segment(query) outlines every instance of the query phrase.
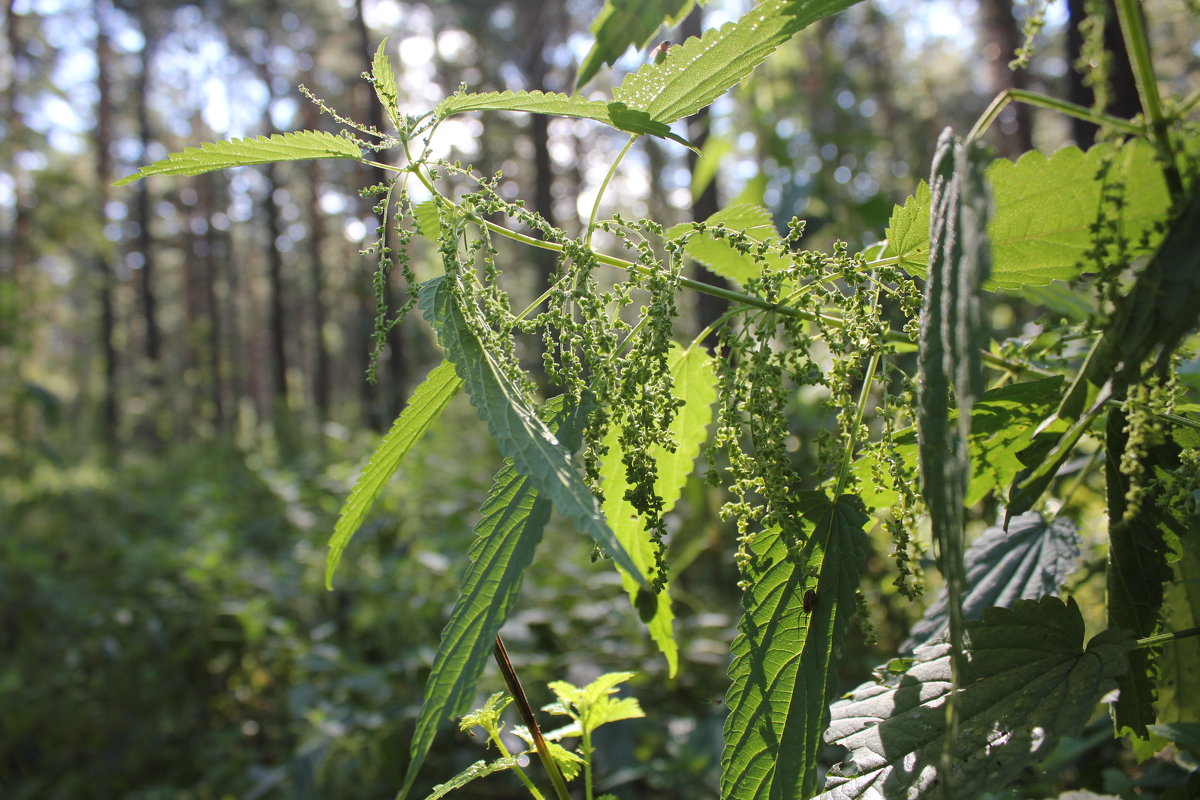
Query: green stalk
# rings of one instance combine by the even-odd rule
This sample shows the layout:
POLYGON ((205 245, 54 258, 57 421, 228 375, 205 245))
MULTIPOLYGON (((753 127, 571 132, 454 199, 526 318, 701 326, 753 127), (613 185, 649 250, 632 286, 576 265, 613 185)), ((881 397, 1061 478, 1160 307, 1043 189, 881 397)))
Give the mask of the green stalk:
POLYGON ((590 215, 585 238, 585 244, 590 250, 592 237, 594 232, 599 208, 608 185, 624 157, 634 143, 640 137, 636 134, 631 136, 616 157, 605 176, 598 190, 590 215))
POLYGON ((1171 196, 1176 199, 1183 196, 1183 185, 1177 166, 1174 152, 1167 129, 1167 119, 1163 107, 1150 55, 1150 48, 1138 0, 1116 0, 1117 17, 1129 55, 1143 110, 1150 126, 1164 164, 1164 173, 1171 196))
MULTIPOLYGON (((525 786, 535 800, 544 800, 544 797, 521 766, 517 765, 513 767, 513 771, 525 786)), ((500 737, 493 732, 488 735, 490 739, 503 757, 511 757, 511 754, 500 737)))
POLYGON ((1133 135, 1141 135, 1146 132, 1144 127, 1125 119, 1097 112, 1088 108, 1056 98, 1025 90, 1009 89, 999 93, 979 118, 966 137, 967 142, 979 139, 995 121, 1006 106, 1013 101, 1062 113, 1101 126, 1105 126, 1133 135))
MULTIPOLYGON (((835 499, 843 493, 851 468, 854 452, 857 446, 857 434, 864 416, 874 377, 880 361, 880 352, 874 352, 868 362, 856 406, 854 420, 844 449, 842 461, 839 468, 834 494, 835 499)), ((879 295, 879 289, 877 285, 871 304, 872 311, 877 307, 879 295)))
POLYGON ((1138 649, 1160 645, 1168 642, 1200 635, 1200 627, 1194 627, 1178 631, 1159 634, 1137 640, 1135 644, 1135 649, 1138 649))
POLYGON ((585 789, 585 796, 586 800, 593 800, 593 794, 592 760, 593 750, 591 743, 590 731, 587 727, 583 727, 582 734, 581 750, 583 751, 584 763, 585 789))

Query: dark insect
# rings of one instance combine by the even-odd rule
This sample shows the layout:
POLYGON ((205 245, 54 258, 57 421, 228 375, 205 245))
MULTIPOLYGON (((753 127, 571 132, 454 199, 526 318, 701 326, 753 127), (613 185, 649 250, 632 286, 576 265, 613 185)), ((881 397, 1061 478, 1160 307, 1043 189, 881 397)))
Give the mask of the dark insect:
POLYGON ((649 623, 656 615, 658 606, 657 595, 651 590, 645 587, 640 587, 635 598, 635 606, 638 612, 640 618, 643 623, 649 623))
POLYGON ((805 614, 810 614, 816 609, 818 602, 818 596, 815 590, 810 589, 805 592, 803 600, 803 610, 805 614))
POLYGON ((654 64, 660 64, 665 60, 671 45, 671 41, 663 41, 650 53, 651 59, 654 64))

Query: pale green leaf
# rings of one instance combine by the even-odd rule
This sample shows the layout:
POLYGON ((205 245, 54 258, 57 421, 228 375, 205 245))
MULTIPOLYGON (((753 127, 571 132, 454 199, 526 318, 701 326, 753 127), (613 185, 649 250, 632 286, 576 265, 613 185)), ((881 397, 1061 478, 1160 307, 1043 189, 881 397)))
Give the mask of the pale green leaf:
MULTIPOLYGON (((1200 705, 1196 702, 1200 695, 1200 637, 1194 636, 1174 641, 1164 646, 1157 659, 1158 679, 1157 719, 1161 723, 1200 723, 1200 705)), ((1200 537, 1193 536, 1180 539, 1181 553, 1173 567, 1174 579, 1165 586, 1163 602, 1163 629, 1167 631, 1180 631, 1200 626, 1200 537)), ((1194 735, 1191 745, 1200 755, 1200 737, 1194 735)), ((1193 724, 1192 729, 1197 730, 1200 726, 1193 724)))
POLYGON ((1020 600, 1014 609, 988 609, 982 621, 967 623, 966 677, 955 693, 961 724, 953 741, 947 741, 946 704, 952 690, 950 644, 941 643, 916 649, 914 666, 882 683, 865 683, 847 698, 834 704, 826 741, 851 750, 849 757, 830 772, 819 800, 852 800, 856 798, 931 797, 944 790, 950 798, 971 798, 998 791, 1029 766, 1050 754, 1060 736, 1079 736, 1101 698, 1115 686, 1114 677, 1128 669, 1127 655, 1134 641, 1121 631, 1102 631, 1083 650, 1084 622, 1076 603, 1048 597, 1040 601, 1020 600), (948 746, 954 771, 942 775, 942 751, 948 746))
MULTIPOLYGON (((1073 522, 1064 518, 1048 521, 1036 512, 1027 512, 1010 520, 1007 529, 1000 526, 990 527, 968 547, 964 557, 968 590, 963 599, 963 616, 969 620, 980 619, 987 607, 1012 608, 1020 599, 1036 599, 1057 593, 1067 577, 1078 566, 1080 540, 1073 522)), ((947 598, 944 590, 912 629, 910 637, 900 648, 904 652, 945 636, 948 628, 947 598)))
POLYGON ((856 497, 843 496, 833 503, 821 492, 799 492, 796 503, 810 529, 800 545, 789 546, 781 530, 771 529, 756 534, 749 545, 751 557, 742 574, 749 586, 743 597, 745 612, 739 624, 740 633, 732 645, 731 686, 727 699, 729 715, 725 723, 721 797, 725 800, 763 800, 809 796, 817 781, 816 764, 830 704, 837 691, 837 670, 851 619, 855 615, 859 568, 863 555, 864 525, 869 521, 856 497))
POLYGON ((398 107, 398 89, 394 73, 386 51, 387 38, 383 38, 379 45, 373 59, 371 81, 378 99, 384 108, 389 118, 398 131, 403 131, 400 114, 398 107))
POLYGON ((494 773, 511 769, 519 765, 518 759, 514 757, 503 757, 492 762, 478 761, 474 763, 445 783, 434 786, 432 792, 424 800, 437 800, 475 780, 494 773))
POLYGON ((713 102, 746 76, 780 45, 806 26, 854 4, 858 0, 768 0, 755 6, 742 18, 671 48, 662 64, 648 63, 629 76, 614 91, 614 99, 625 102, 630 108, 647 112, 653 120, 669 123, 695 113, 713 102))
POLYGON ((123 186, 152 175, 178 175, 191 176, 232 167, 256 165, 298 160, 343 158, 361 161, 362 157, 358 145, 348 138, 319 131, 298 131, 265 137, 206 143, 170 154, 167 158, 142 167, 138 171, 115 182, 113 186, 123 186))
MULTIPOLYGON (((1023 466, 1017 455, 1031 443, 1035 429, 1057 406, 1062 396, 1064 380, 1060 376, 1007 385, 987 391, 977 400, 971 411, 971 432, 968 440, 971 469, 971 478, 963 501, 971 507, 990 493, 1008 487, 1023 466)), ((862 481, 864 502, 873 509, 886 509, 896 502, 895 480, 915 481, 917 447, 915 432, 910 429, 896 435, 894 454, 872 451, 857 462, 852 471, 862 481), (894 457, 898 462, 899 478, 889 474, 888 464, 894 457)), ((950 421, 957 422, 957 412, 951 412, 950 421)))
POLYGON ((586 686, 578 687, 566 681, 554 681, 547 684, 559 700, 542 709, 550 713, 568 716, 575 720, 578 726, 578 733, 572 732, 573 726, 553 732, 556 739, 569 736, 589 734, 608 722, 645 717, 636 698, 613 698, 618 686, 634 676, 632 672, 604 673, 586 686))
MULTIPOLYGON (((1084 153, 1071 145, 1049 156, 1029 151, 1014 163, 1000 158, 986 169, 996 209, 988 230, 993 252, 993 269, 986 288, 1012 289, 1078 277, 1089 264, 1086 253, 1094 246, 1093 228, 1099 220, 1103 182, 1097 177, 1105 160, 1115 158, 1106 182, 1120 186, 1123 203, 1120 223, 1122 233, 1129 243, 1131 257, 1152 250, 1162 238, 1154 229, 1168 218, 1169 194, 1152 145, 1140 140, 1121 146, 1100 143, 1084 153)), ((889 246, 884 255, 898 257, 905 270, 923 277, 928 266, 930 193, 928 186, 922 182, 915 195, 894 210, 887 234, 889 246)))
MULTIPOLYGON (((672 454, 660 445, 650 445, 658 469, 655 492, 663 501, 662 513, 667 513, 674 507, 694 466, 699 450, 706 438, 715 399, 715 367, 712 359, 701 347, 684 350, 674 345, 668 356, 668 365, 673 383, 673 395, 683 401, 670 428, 677 446, 672 454)), ((654 578, 655 550, 641 518, 625 496, 628 485, 622 460, 619 427, 611 426, 604 441, 609 451, 601 464, 600 479, 604 499, 603 512, 614 534, 630 553, 645 581, 654 578)), ((654 598, 654 613, 647 624, 649 632, 668 662, 669 676, 675 676, 678 662, 678 650, 672 627, 673 616, 668 586, 654 598)), ((629 575, 622 570, 622 583, 636 608, 640 597, 648 593, 629 575)))
MULTIPOLYGON (((742 284, 751 279, 760 277, 764 266, 777 271, 790 267, 792 263, 790 255, 783 247, 770 212, 760 205, 740 203, 728 206, 705 220, 706 230, 702 233, 693 233, 685 246, 685 252, 714 273, 742 284), (724 236, 717 236, 714 229, 744 232, 752 245, 765 245, 766 249, 760 261, 748 253, 741 252, 724 236)), ((666 234, 670 239, 678 240, 695 230, 690 222, 670 227, 666 234)))
POLYGON ((687 140, 672 132, 667 124, 653 119, 643 110, 629 108, 625 103, 589 100, 581 96, 537 91, 511 91, 471 93, 459 92, 439 102, 435 108, 435 115, 440 119, 459 113, 481 110, 515 111, 600 121, 625 132, 650 135, 673 140, 691 148, 687 140))
POLYGON ((331 589, 333 575, 347 544, 360 527, 371 507, 410 450, 439 416, 461 387, 463 382, 456 376, 452 363, 444 362, 431 371, 417 388, 406 406, 383 438, 342 507, 328 546, 325 577, 326 587, 331 589))
POLYGON ((695 0, 607 0, 601 11, 590 26, 596 41, 582 62, 576 81, 576 88, 582 87, 605 65, 612 65, 632 45, 639 49, 644 48, 653 38, 662 25, 674 26, 691 11, 695 0))
MULTIPOLYGON (((507 463, 497 474, 473 531, 475 536, 468 554, 470 561, 460 587, 459 596, 441 636, 410 745, 410 760, 400 798, 407 794, 443 720, 465 714, 478 681, 492 653, 494 640, 516 602, 524 570, 530 565, 551 512, 550 502, 539 496, 531 481, 507 463)), ((581 415, 563 410, 561 398, 555 398, 555 416, 550 423, 568 445, 578 447, 581 434, 581 415)), ((491 700, 481 711, 464 718, 464 723, 486 725, 479 713, 500 713, 491 700)))
POLYGON ((623 569, 634 575, 640 574, 632 557, 608 527, 595 497, 584 481, 574 457, 551 432, 490 353, 486 351, 469 325, 447 278, 442 276, 423 283, 420 293, 420 308, 438 333, 439 338, 464 381, 472 403, 488 427, 502 454, 511 459, 516 470, 530 478, 533 486, 582 532, 590 536, 623 569))

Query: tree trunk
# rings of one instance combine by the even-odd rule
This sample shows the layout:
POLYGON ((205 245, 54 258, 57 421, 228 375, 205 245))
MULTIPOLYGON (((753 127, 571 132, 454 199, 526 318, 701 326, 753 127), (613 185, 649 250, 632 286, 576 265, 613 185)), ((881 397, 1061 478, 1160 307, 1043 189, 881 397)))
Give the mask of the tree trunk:
POLYGON ((279 208, 275 197, 278 186, 276 165, 267 165, 268 190, 264 203, 267 242, 266 252, 268 269, 269 317, 268 315, 272 410, 274 417, 285 414, 289 408, 288 397, 286 346, 286 326, 283 293, 282 256, 276 243, 283 233, 279 208))
MULTIPOLYGON (((102 244, 95 257, 100 309, 100 327, 99 334, 103 371, 101 424, 103 441, 110 455, 115 455, 118 438, 117 357, 115 342, 114 275, 107 248, 102 244)), ((95 170, 98 194, 97 200, 101 229, 107 224, 106 211, 112 174, 110 148, 112 137, 110 64, 111 50, 106 32, 106 8, 102 8, 102 0, 93 0, 93 15, 97 31, 95 43, 97 100, 95 137, 96 159, 95 170)))
MULTIPOLYGON (((1023 35, 1015 17, 1012 0, 981 0, 979 8, 983 55, 988 64, 992 95, 1011 89, 1023 89, 1027 84, 1024 71, 1014 71, 1008 66, 1023 42, 1023 35)), ((997 127, 999 155, 1014 158, 1032 149, 1032 117, 1030 108, 1021 102, 1009 105, 1001 115, 997 127)))
MULTIPOLYGON (((138 285, 143 321, 143 341, 144 353, 151 370, 151 384, 156 387, 161 384, 161 346, 162 336, 158 318, 158 303, 154 288, 156 264, 156 251, 151 226, 151 198, 148 180, 138 182, 135 200, 135 217, 138 227, 138 249, 142 259, 138 285)), ((142 163, 149 163, 148 153, 153 137, 150 119, 148 94, 150 72, 157 33, 152 27, 147 17, 143 17, 142 25, 144 45, 140 55, 140 72, 137 83, 137 114, 142 163)))

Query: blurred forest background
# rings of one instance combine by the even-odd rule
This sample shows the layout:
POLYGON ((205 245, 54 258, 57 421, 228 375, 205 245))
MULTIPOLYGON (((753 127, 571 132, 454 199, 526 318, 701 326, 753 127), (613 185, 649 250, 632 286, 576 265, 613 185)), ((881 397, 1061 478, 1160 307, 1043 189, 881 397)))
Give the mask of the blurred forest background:
MULTIPOLYGON (((325 545, 339 506, 377 440, 439 352, 415 317, 390 331, 376 385, 365 381, 376 311, 370 243, 380 222, 357 190, 382 178, 357 164, 317 161, 110 187, 138 166, 203 141, 333 126, 296 88, 301 83, 345 114, 384 127, 363 70, 386 35, 407 111, 422 112, 457 87, 570 91, 600 0, 445 0, 420 4, 385 0, 161 0, 6 0, 0 54, 0 792, 4 798, 384 798, 400 784, 415 713, 475 515, 499 459, 464 399, 417 449, 349 551, 334 593, 322 589, 325 545)), ((1028 70, 1006 68, 1033 8, 1006 0, 866 1, 790 41, 737 91, 688 123, 704 157, 645 138, 616 178, 623 211, 667 223, 704 218, 737 197, 765 203, 779 221, 803 217, 815 246, 845 238, 855 249, 881 238, 891 209, 925 176, 938 130, 949 124, 964 132, 1000 89, 1023 86, 1089 105, 1091 91, 1076 74, 1082 0, 1049 5, 1028 70)), ((535 564, 505 636, 535 704, 547 701, 543 682, 631 668, 648 720, 615 724, 601 746, 602 787, 625 797, 715 797, 728 649, 738 608, 731 545, 714 511, 721 500, 697 481, 678 510, 671 547, 684 666, 670 681, 607 565, 589 562, 590 543, 559 530, 553 563, 535 564)), ((444 123, 445 156, 505 174, 500 190, 575 231, 623 137, 587 122, 499 114, 444 123)), ((1195 31, 1183 0, 1146 2, 1160 75, 1184 93, 1197 88, 1195 31)), ((991 136, 1000 155, 1090 142, 1095 132, 1056 115, 1009 107, 991 136)), ((918 611, 881 589, 873 604, 879 646, 849 644, 847 687, 893 649, 918 611)), ((1045 793, 1072 779, 1109 792, 1127 788, 1105 724, 1069 773, 1044 775, 1045 793)), ((422 774, 426 786, 483 756, 480 743, 447 731, 422 774)), ((677 40, 740 15, 746 3, 712 0, 668 36, 677 40)), ((1137 105, 1118 51, 1109 111, 1131 117, 1137 105)), ((1032 311, 1013 302, 995 311, 999 335, 1019 336, 1032 311)), ((534 283, 553 266, 525 253, 501 266, 534 283)), ((586 89, 602 91, 646 56, 631 53, 586 89)), ((479 796, 518 797, 520 785, 499 778, 479 796)), ((698 331, 714 309, 684 306, 684 325, 698 331)), ((438 270, 418 243, 413 262, 421 278, 438 270)), ((797 406, 796 431, 823 421, 797 406)), ((386 287, 398 303, 406 287, 386 287)))

